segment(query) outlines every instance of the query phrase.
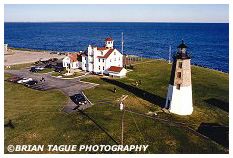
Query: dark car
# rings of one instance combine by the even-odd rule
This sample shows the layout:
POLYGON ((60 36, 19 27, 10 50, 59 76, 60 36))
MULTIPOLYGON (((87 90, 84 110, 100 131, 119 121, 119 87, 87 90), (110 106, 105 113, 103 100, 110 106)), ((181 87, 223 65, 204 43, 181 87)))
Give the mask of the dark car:
POLYGON ((53 65, 52 64, 48 64, 43 68, 53 68, 53 65))
POLYGON ((82 94, 76 94, 70 97, 72 101, 78 105, 85 104, 87 104, 87 102, 85 98, 82 94))
POLYGON ((54 62, 58 60, 58 58, 53 58, 49 59, 49 61, 54 62))
POLYGON ((60 72, 64 71, 64 68, 62 67, 56 67, 54 71, 56 72, 60 72))
POLYGON ((7 81, 15 83, 17 83, 17 81, 23 79, 20 77, 16 77, 18 76, 11 78, 7 80, 7 81))
POLYGON ((33 72, 38 72, 39 70, 35 68, 37 67, 30 67, 32 68, 28 71, 33 72))
POLYGON ((35 85, 39 82, 35 80, 31 80, 33 81, 29 81, 25 83, 25 86, 29 86, 27 87, 34 85, 35 85))

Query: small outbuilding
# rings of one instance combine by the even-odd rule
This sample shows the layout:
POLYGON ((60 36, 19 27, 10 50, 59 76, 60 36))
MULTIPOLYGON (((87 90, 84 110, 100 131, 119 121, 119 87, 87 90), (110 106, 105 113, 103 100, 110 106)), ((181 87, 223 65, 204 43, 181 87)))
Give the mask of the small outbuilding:
POLYGON ((108 72, 109 76, 122 78, 126 76, 127 70, 123 67, 111 66, 108 70, 108 72))
POLYGON ((8 54, 8 44, 4 44, 4 54, 8 54))

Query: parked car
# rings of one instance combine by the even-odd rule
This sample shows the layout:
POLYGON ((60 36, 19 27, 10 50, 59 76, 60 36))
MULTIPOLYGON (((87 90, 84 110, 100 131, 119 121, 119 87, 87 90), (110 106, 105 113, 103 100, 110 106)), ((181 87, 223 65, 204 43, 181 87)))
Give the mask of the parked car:
POLYGON ((34 85, 35 85, 39 82, 35 80, 32 80, 27 82, 26 81, 25 86, 29 86, 27 87, 34 85))
POLYGON ((44 69, 44 67, 43 67, 37 66, 39 67, 36 67, 34 68, 40 71, 44 69))
POLYGON ((53 68, 53 65, 52 64, 48 64, 43 68, 53 68))
POLYGON ((53 58, 49 59, 49 61, 53 62, 58 60, 58 58, 53 58))
POLYGON ((17 81, 23 79, 20 77, 16 77, 18 76, 8 79, 9 82, 17 83, 17 81))
POLYGON ((66 55, 66 52, 60 52, 60 55, 66 55))
POLYGON ((32 68, 28 71, 33 72, 39 72, 37 71, 39 70, 34 67, 30 67, 32 68))
POLYGON ((64 68, 62 67, 56 67, 54 71, 56 72, 60 72, 64 71, 64 68))
POLYGON ((76 94, 70 97, 72 101, 78 105, 85 104, 87 104, 87 102, 85 98, 82 94, 76 94))
POLYGON ((17 81, 17 83, 21 84, 24 83, 34 80, 31 78, 24 78, 22 79, 17 81))

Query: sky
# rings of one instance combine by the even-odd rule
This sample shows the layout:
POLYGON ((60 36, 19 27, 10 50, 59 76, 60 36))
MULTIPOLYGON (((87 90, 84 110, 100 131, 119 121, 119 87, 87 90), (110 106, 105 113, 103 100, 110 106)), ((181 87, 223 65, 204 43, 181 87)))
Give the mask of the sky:
POLYGON ((108 4, 104 5, 100 4, 4 4, 4 21, 7 22, 186 22, 221 23, 229 23, 229 4, 162 4, 108 4))

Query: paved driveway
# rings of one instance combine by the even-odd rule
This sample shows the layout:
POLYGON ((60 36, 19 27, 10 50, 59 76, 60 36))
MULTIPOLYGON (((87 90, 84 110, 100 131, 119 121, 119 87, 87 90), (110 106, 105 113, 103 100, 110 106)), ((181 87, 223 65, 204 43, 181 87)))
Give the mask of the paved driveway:
MULTIPOLYGON (((52 77, 50 73, 46 74, 39 74, 30 72, 29 69, 25 68, 18 70, 5 70, 5 73, 21 77, 29 77, 34 79, 38 81, 38 84, 32 87, 33 88, 39 90, 59 89, 61 89, 67 96, 71 96, 75 94, 80 93, 85 89, 90 88, 96 86, 96 84, 87 83, 85 82, 81 82, 80 79, 84 77, 73 79, 63 79, 52 77), (42 76, 45 80, 44 82, 40 82, 40 81, 42 78, 42 76)), ((62 109, 61 110, 68 113, 74 112, 76 111, 72 110, 73 108, 77 106, 69 97, 68 104, 62 109)), ((89 102, 87 105, 83 105, 78 108, 81 109, 83 109, 82 110, 91 106, 91 105, 89 102)), ((85 76, 85 77, 89 77, 90 75, 85 76)))

